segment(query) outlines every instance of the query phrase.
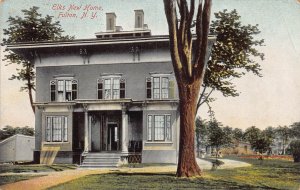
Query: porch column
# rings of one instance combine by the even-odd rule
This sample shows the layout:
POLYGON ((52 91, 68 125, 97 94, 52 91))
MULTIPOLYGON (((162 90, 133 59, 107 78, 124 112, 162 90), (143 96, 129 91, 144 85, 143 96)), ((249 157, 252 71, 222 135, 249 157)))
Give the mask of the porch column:
POLYGON ((126 110, 124 107, 122 110, 122 140, 121 138, 122 142, 121 141, 122 148, 122 152, 126 152, 127 154, 128 150, 128 142, 129 144, 128 139, 128 113, 127 115, 126 110))
POLYGON ((88 142, 89 144, 88 137, 88 132, 89 134, 88 125, 89 121, 88 120, 88 111, 86 108, 84 111, 84 151, 87 151, 88 149, 88 142))

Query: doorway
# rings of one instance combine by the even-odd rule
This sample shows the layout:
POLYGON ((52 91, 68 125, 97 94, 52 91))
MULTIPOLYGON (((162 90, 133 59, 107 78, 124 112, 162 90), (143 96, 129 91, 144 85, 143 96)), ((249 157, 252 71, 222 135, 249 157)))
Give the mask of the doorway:
POLYGON ((107 126, 108 130, 106 131, 108 132, 107 135, 108 139, 107 137, 108 150, 111 151, 117 151, 119 150, 120 138, 120 131, 117 123, 108 123, 107 126))

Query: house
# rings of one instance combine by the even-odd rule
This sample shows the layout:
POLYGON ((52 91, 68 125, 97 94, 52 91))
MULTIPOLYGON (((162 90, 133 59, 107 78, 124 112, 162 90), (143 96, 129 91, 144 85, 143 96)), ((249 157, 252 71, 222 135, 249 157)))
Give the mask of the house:
MULTIPOLYGON (((102 159, 104 166, 114 164, 121 158, 137 160, 146 163, 177 163, 179 127, 178 93, 169 50, 169 35, 151 35, 151 31, 144 22, 144 10, 135 10, 134 31, 123 31, 121 26, 116 26, 116 13, 106 13, 106 31, 96 33, 96 39, 90 39, 66 41, 8 44, 8 49, 34 60, 36 71, 36 101, 35 126, 36 138, 35 160, 44 163, 71 163, 78 162, 90 166, 102 159), (106 165, 104 161, 111 161, 106 165)), ((209 37, 210 48, 214 39, 209 37)))
POLYGON ((1 163, 8 162, 24 162, 33 161, 33 153, 35 149, 35 137, 18 134, 15 135, 8 138, 7 138, 0 142, 0 161, 1 163))

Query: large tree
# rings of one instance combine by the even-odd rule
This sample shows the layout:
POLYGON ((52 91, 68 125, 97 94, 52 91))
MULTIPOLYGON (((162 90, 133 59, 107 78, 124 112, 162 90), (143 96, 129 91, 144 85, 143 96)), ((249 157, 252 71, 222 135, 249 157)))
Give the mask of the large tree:
POLYGON ((240 17, 236 10, 229 11, 225 10, 215 13, 215 18, 212 22, 210 32, 216 35, 217 39, 212 48, 211 57, 207 64, 207 68, 202 86, 203 87, 197 105, 197 110, 205 103, 209 104, 209 102, 213 100, 210 95, 215 91, 220 91, 225 97, 230 96, 234 97, 240 95, 233 82, 233 79, 242 77, 244 75, 248 72, 250 72, 257 76, 261 76, 260 72, 261 68, 258 61, 264 59, 264 54, 258 51, 257 47, 264 45, 264 40, 256 38, 260 32, 257 25, 243 25, 240 20, 240 17))
MULTIPOLYGON (((62 29, 59 21, 53 21, 53 17, 48 15, 47 14, 44 18, 38 11, 39 8, 34 6, 26 10, 22 10, 23 17, 18 16, 14 17, 9 17, 7 21, 8 23, 8 28, 3 30, 3 34, 7 37, 3 39, 4 44, 12 43, 27 42, 46 41, 63 40, 67 40, 75 38, 67 35, 63 36, 64 29, 62 29)), ((35 91, 35 73, 33 60, 37 56, 35 51, 30 52, 31 57, 30 59, 26 59, 23 57, 8 50, 4 50, 8 53, 4 57, 3 61, 8 61, 8 65, 11 64, 18 64, 15 75, 14 73, 10 79, 11 80, 17 79, 24 82, 24 86, 19 90, 28 92, 30 102, 33 112, 35 111, 35 107, 33 105, 33 91, 35 91)))
POLYGON ((186 0, 164 0, 165 13, 169 29, 170 47, 170 52, 174 71, 179 91, 180 123, 180 131, 179 154, 177 171, 176 175, 179 177, 188 177, 201 175, 201 171, 196 161, 194 149, 195 131, 195 121, 196 107, 200 89, 203 79, 205 71, 207 49, 211 7, 211 0, 200 1, 197 5, 194 0, 190 0, 189 4, 186 0), (192 28, 194 17, 196 14, 196 36, 194 41, 193 39, 192 28))

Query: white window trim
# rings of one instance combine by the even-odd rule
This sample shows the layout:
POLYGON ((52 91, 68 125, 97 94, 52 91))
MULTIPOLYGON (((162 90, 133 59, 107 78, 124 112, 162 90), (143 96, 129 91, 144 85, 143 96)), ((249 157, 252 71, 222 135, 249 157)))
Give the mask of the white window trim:
POLYGON ((170 87, 168 83, 168 96, 167 98, 162 98, 162 78, 168 78, 168 82, 169 84, 170 82, 170 75, 172 74, 152 74, 151 77, 151 84, 152 82, 151 88, 152 94, 151 99, 154 100, 165 100, 170 99, 170 93, 169 91, 170 87), (159 98, 154 98, 154 78, 159 78, 159 89, 160 95, 159 93, 159 98))
POLYGON ((172 119, 171 114, 147 114, 147 127, 146 131, 147 135, 146 142, 149 143, 172 143, 173 136, 172 135, 172 119), (164 116, 164 140, 155 140, 155 125, 154 120, 155 116, 164 116), (167 129, 166 120, 166 116, 170 116, 170 140, 167 139, 167 129), (152 120, 151 133, 151 140, 148 140, 148 128, 149 124, 148 119, 149 116, 152 116, 152 120))
POLYGON ((51 144, 70 143, 68 135, 69 134, 68 117, 67 115, 47 115, 45 118, 45 133, 44 142, 47 143, 51 144), (56 118, 54 117, 59 117, 63 118, 63 121, 61 129, 61 141, 53 141, 53 118, 56 118), (47 134, 48 122, 48 118, 52 118, 50 133, 50 141, 47 140, 47 134), (64 129, 65 129, 65 125, 67 125, 67 140, 64 139, 65 134, 64 129))
POLYGON ((122 76, 122 74, 113 74, 115 75, 109 74, 104 74, 100 77, 102 78, 97 79, 97 98, 98 96, 98 85, 100 82, 101 80, 102 84, 102 99, 105 100, 109 100, 122 99, 120 98, 121 92, 121 82, 123 78, 125 82, 125 97, 126 95, 126 81, 122 76), (113 84, 114 79, 118 79, 119 81, 119 93, 117 98, 113 98, 113 93, 114 87, 113 89, 114 82, 113 84), (110 79, 111 82, 110 87, 110 98, 105 98, 105 80, 108 80, 106 79, 110 79))

